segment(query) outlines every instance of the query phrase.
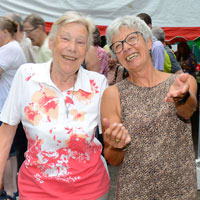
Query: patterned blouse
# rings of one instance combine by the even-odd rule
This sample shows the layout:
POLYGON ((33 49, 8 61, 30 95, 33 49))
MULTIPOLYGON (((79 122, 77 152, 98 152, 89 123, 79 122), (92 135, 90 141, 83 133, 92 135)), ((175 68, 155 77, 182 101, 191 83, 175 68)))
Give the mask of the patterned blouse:
POLYGON ((50 62, 39 64, 24 64, 18 71, 14 79, 9 96, 2 111, 0 120, 11 125, 15 125, 22 121, 28 141, 28 149, 26 153, 26 159, 21 168, 18 179, 19 183, 20 199, 25 200, 31 199, 38 200, 46 199, 50 200, 61 199, 71 200, 84 199, 93 200, 102 196, 109 190, 109 178, 105 162, 101 155, 102 147, 101 143, 95 138, 95 130, 100 121, 99 116, 100 101, 103 92, 107 85, 106 79, 103 75, 80 68, 74 88, 61 92, 51 80, 50 75, 51 60, 50 62))
POLYGON ((175 75, 171 75, 169 78, 159 84, 152 87, 141 87, 130 82, 126 79, 117 84, 119 92, 122 111, 122 122, 131 135, 132 142, 129 146, 120 169, 117 188, 117 200, 196 200, 197 187, 195 159, 192 137, 191 125, 189 121, 185 121, 176 115, 176 109, 174 104, 165 101, 164 99, 175 79, 175 75))
POLYGON ((195 71, 196 73, 196 69, 197 63, 194 55, 191 53, 188 58, 189 59, 185 60, 181 59, 181 64, 180 62, 183 71, 186 73, 188 73, 194 76, 194 77, 196 76, 195 71))

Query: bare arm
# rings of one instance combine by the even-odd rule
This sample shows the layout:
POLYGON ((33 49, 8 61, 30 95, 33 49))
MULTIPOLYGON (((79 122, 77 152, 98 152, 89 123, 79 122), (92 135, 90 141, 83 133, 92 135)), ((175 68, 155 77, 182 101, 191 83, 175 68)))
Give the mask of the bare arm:
POLYGON ((2 186, 2 182, 4 171, 8 157, 10 150, 15 134, 17 126, 18 125, 13 126, 3 123, 2 124, 0 127, 0 153, 0 164, 1 162, 0 169, 0 189, 2 186))
POLYGON ((115 86, 111 86, 105 90, 102 99, 101 110, 101 114, 103 133, 103 137, 105 146, 104 147, 104 153, 105 157, 110 164, 115 165, 119 165, 123 160, 125 152, 121 150, 128 145, 127 144, 131 142, 130 136, 125 128, 121 123, 121 112, 120 101, 117 87, 115 86))
POLYGON ((177 110, 177 114, 181 117, 185 119, 190 119, 190 118, 196 109, 197 107, 197 100, 196 96, 197 90, 197 85, 196 81, 191 75, 187 74, 180 74, 176 79, 170 89, 168 95, 167 93, 166 101, 175 103, 176 108, 177 110), (189 97, 184 103, 180 103, 181 100, 186 96, 189 91, 190 96, 189 97))

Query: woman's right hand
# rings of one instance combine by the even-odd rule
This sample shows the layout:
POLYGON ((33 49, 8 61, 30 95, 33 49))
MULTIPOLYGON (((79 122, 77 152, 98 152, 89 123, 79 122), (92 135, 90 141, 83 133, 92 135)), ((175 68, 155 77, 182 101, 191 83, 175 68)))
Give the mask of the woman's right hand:
POLYGON ((105 129, 103 137, 104 141, 105 142, 111 146, 113 148, 122 149, 126 147, 131 141, 131 139, 130 134, 129 134, 127 129, 122 125, 124 124, 119 123, 115 123, 111 125, 110 124, 109 120, 106 118, 104 118, 103 121, 105 129))

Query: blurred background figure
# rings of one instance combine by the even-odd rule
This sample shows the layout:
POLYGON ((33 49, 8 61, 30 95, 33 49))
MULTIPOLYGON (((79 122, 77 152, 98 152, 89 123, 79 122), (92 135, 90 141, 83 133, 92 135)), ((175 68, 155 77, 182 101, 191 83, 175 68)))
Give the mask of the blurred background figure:
POLYGON ((164 45, 165 51, 165 55, 164 70, 163 70, 164 72, 173 73, 182 73, 182 69, 178 62, 177 61, 175 56, 171 49, 170 49, 168 45, 166 45, 165 40, 165 34, 164 30, 160 27, 153 27, 152 30, 153 36, 157 38, 157 40, 159 40, 164 45))
POLYGON ((101 47, 101 41, 100 32, 97 26, 96 26, 95 30, 93 34, 93 46, 91 46, 87 53, 85 61, 86 68, 89 70, 96 71, 106 76, 107 76, 108 66, 108 54, 106 50, 101 47))
MULTIPOLYGON (((26 59, 25 57, 22 49, 18 42, 15 39, 15 35, 17 32, 17 24, 14 22, 5 17, 0 17, 0 95, 0 114, 2 111, 3 105, 6 100, 15 74, 18 69, 22 64, 26 63, 26 59)), ((11 148, 8 160, 6 165, 5 172, 3 178, 3 186, 5 191, 2 195, 4 196, 0 198, 6 197, 4 198, 14 199, 17 194, 18 189, 17 188, 17 162, 14 141, 11 148)))
POLYGON ((104 50, 101 46, 101 41, 100 32, 97 26, 96 26, 95 30, 93 34, 93 44, 97 52, 98 57, 99 59, 100 73, 105 75, 106 76, 107 76, 108 64, 108 54, 105 49, 104 50))
MULTIPOLYGON (((165 51, 164 46, 161 41, 159 41, 154 35, 153 37, 153 45, 151 51, 152 58, 153 64, 156 69, 160 71, 164 71, 165 54, 165 51)), ((150 16, 146 13, 141 13, 137 15, 140 19, 144 20, 147 25, 148 25, 151 30, 152 28, 152 20, 150 16)))
POLYGON ((107 45, 103 48, 108 52, 108 66, 107 77, 108 83, 109 85, 113 85, 119 82, 125 78, 127 77, 128 73, 126 69, 122 66, 120 64, 117 59, 112 57, 108 46, 107 45))
POLYGON ((84 61, 82 65, 84 68, 90 71, 94 71, 99 73, 100 72, 100 68, 98 55, 95 47, 93 45, 91 46, 90 46, 88 50, 84 61))
POLYGON ((36 63, 36 52, 38 48, 37 46, 33 46, 30 39, 29 38, 25 36, 24 30, 22 17, 17 13, 9 13, 5 16, 9 19, 13 21, 18 25, 16 34, 15 35, 15 40, 17 40, 20 44, 21 46, 27 61, 27 63, 36 63))
POLYGON ((196 77, 196 70, 197 62, 194 55, 191 50, 188 44, 186 43, 188 42, 183 41, 178 44, 178 51, 177 49, 176 55, 177 59, 181 66, 183 71, 190 74, 195 77, 196 77))
POLYGON ((46 33, 45 26, 45 22, 43 18, 38 15, 33 13, 33 14, 28 15, 24 20, 23 22, 24 28, 24 32, 25 32, 27 37, 30 38, 31 41, 33 46, 38 46, 39 48, 37 52, 37 62, 40 63, 48 61, 52 56, 52 53, 49 47, 48 37, 46 33))
MULTIPOLYGON (((23 25, 23 21, 21 17, 18 13, 9 13, 5 16, 8 18, 18 24, 16 35, 15 33, 15 38, 19 43, 22 48, 23 51, 27 61, 27 63, 35 63, 37 62, 36 57, 36 53, 38 49, 38 47, 37 46, 33 46, 30 39, 29 38, 25 36, 23 25)), ((20 123, 17 129, 15 139, 15 147, 17 159, 18 171, 22 164, 25 159, 25 157, 24 155, 27 149, 27 139, 22 125, 20 121, 20 123)))

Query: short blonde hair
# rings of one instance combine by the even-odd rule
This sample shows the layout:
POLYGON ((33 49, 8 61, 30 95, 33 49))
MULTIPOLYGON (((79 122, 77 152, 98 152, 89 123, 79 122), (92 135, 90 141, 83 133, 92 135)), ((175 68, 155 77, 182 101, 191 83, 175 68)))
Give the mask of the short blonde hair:
POLYGON ((85 25, 86 28, 88 32, 88 48, 92 45, 93 41, 93 33, 95 29, 95 26, 90 17, 87 16, 82 13, 74 11, 69 11, 65 13, 57 20, 57 21, 53 23, 49 36, 51 38, 55 38, 56 35, 59 28, 64 25, 70 23, 79 23, 85 25))

